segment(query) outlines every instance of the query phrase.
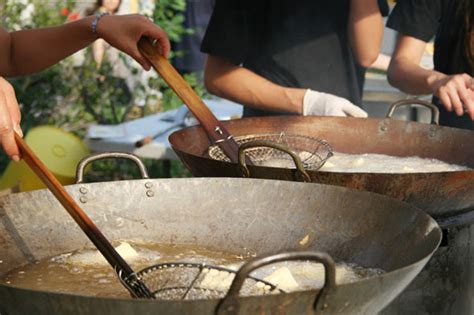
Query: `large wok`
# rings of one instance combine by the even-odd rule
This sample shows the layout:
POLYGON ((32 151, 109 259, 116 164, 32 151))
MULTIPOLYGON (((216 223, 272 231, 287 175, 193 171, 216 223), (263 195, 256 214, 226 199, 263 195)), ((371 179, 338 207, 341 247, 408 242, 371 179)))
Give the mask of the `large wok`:
MULTIPOLYGON (((312 182, 344 186, 384 194, 409 203, 423 209, 437 219, 444 228, 445 236, 443 246, 434 256, 428 265, 409 287, 388 308, 390 314, 472 314, 474 310, 474 169, 469 171, 401 174, 339 173, 308 171, 312 182)), ((327 140, 336 151, 348 153, 378 153, 399 156, 416 156, 434 158, 451 163, 461 164, 474 168, 474 131, 463 130, 435 125, 436 117, 434 113, 432 125, 388 119, 377 119, 337 118, 333 117, 277 117, 249 118, 224 122, 225 127, 235 136, 262 133, 278 133, 282 131, 288 134, 296 134, 319 137, 327 140)), ((210 159, 206 154, 210 141, 200 126, 179 130, 172 134, 169 139, 175 151, 187 167, 195 176, 223 176, 242 177, 244 173, 239 165, 210 159)), ((289 180, 302 180, 301 173, 295 170, 264 167, 248 166, 250 177, 289 180)))
MULTIPOLYGON (((146 179, 139 180, 73 185, 67 187, 68 192, 79 202, 110 240, 141 240, 172 244, 194 244, 241 254, 252 252, 262 255, 293 250, 308 250, 326 252, 337 261, 352 262, 366 267, 383 268, 387 273, 354 283, 333 286, 326 283, 324 290, 310 290, 288 294, 252 297, 240 297, 235 300, 242 314, 296 314, 313 313, 316 298, 325 292, 324 306, 317 299, 316 306, 324 309, 324 314, 347 313, 374 314, 395 298, 410 282, 426 263, 440 242, 441 232, 435 221, 416 208, 384 196, 335 186, 255 179, 220 178, 170 179, 154 180, 146 179), (308 243, 299 242, 309 235, 308 243)), ((19 266, 33 261, 90 246, 89 241, 48 190, 41 190, 4 196, 0 200, 0 276, 19 266)), ((175 301, 147 301, 91 297, 23 289, 1 284, 0 289, 0 314, 215 314, 221 300, 175 301)))
MULTIPOLYGON (((236 137, 252 134, 277 134, 281 132, 322 138, 328 141, 335 151, 346 153, 375 153, 399 156, 415 156, 438 159, 446 162, 465 165, 474 168, 474 132, 471 131, 426 124, 388 119, 370 119, 322 117, 279 116, 271 117, 248 118, 223 122, 224 126, 236 137)), ((395 174, 381 173, 342 173, 318 171, 308 171, 312 182, 342 186, 384 194, 409 203, 425 210, 434 216, 457 214, 474 207, 474 170, 451 172, 395 174)), ((174 150, 189 170, 196 176, 242 177, 243 173, 238 164, 213 160, 206 153, 211 144, 205 132, 199 125, 174 132, 168 139, 174 150)), ((293 169, 277 168, 257 166, 248 166, 250 177, 257 178, 292 180, 302 180, 299 172, 293 169)))

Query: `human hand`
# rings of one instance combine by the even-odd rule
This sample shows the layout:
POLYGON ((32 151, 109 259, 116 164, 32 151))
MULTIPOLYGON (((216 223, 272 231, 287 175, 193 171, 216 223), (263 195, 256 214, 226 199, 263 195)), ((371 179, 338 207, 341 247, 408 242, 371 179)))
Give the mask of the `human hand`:
POLYGON ((310 115, 327 116, 347 116, 358 117, 363 118, 368 117, 368 114, 360 108, 353 104, 349 101, 347 99, 330 94, 324 93, 319 92, 308 89, 305 94, 303 100, 303 115, 306 116, 310 115))
POLYGON ((20 136, 24 136, 20 127, 21 114, 20 111, 14 90, 10 83, 0 76, 0 141, 4 151, 13 161, 20 161, 20 153, 14 137, 14 132, 17 132, 20 136))
POLYGON ((137 44, 142 36, 146 36, 159 41, 157 46, 163 56, 168 57, 170 49, 170 43, 166 33, 145 16, 133 14, 135 15, 109 16, 103 16, 97 24, 97 34, 111 45, 116 48, 126 53, 136 60, 147 72, 151 67, 151 65, 146 58, 142 55, 138 49, 137 44))
POLYGON ((440 78, 436 80, 431 84, 434 95, 438 97, 448 111, 454 111, 458 116, 462 116, 466 111, 473 121, 474 119, 474 80, 469 74, 457 74, 448 76, 444 75, 440 78))

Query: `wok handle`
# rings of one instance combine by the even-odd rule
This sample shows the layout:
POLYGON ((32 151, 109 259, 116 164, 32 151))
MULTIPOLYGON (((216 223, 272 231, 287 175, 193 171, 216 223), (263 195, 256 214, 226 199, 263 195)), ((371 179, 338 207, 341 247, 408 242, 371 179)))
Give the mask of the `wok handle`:
POLYGON ((329 254, 319 252, 292 252, 282 253, 265 257, 262 257, 251 260, 244 264, 238 271, 231 285, 227 294, 218 305, 216 311, 217 315, 226 314, 238 314, 240 306, 238 300, 239 293, 247 277, 255 270, 264 266, 280 262, 289 261, 307 260, 323 264, 325 271, 325 281, 323 287, 314 301, 313 307, 314 313, 321 311, 327 307, 327 297, 336 287, 336 269, 334 261, 329 254))
POLYGON ((138 47, 140 51, 148 60, 154 68, 166 82, 169 86, 190 110, 199 121, 208 135, 222 150, 233 163, 237 163, 238 145, 235 141, 232 136, 227 130, 209 109, 191 87, 169 62, 167 59, 159 54, 153 42, 148 38, 142 37, 138 43, 138 47))
POLYGON ((241 144, 239 148, 238 155, 239 159, 238 160, 239 166, 245 178, 246 177, 250 177, 250 172, 246 164, 245 153, 246 150, 251 148, 258 147, 268 147, 285 152, 291 156, 298 171, 302 174, 304 182, 311 182, 311 178, 305 169, 300 157, 287 147, 287 146, 270 141, 262 140, 256 140, 241 144))
POLYGON ((145 166, 138 156, 129 153, 119 152, 106 152, 104 153, 100 153, 91 155, 82 159, 79 163, 76 170, 76 184, 83 183, 83 177, 85 168, 88 164, 98 160, 106 159, 111 158, 115 158, 128 159, 134 162, 138 167, 141 174, 142 179, 148 179, 149 177, 148 173, 145 166))
POLYGON ((386 115, 386 118, 391 118, 396 109, 402 106, 413 105, 418 105, 426 107, 431 110, 431 124, 439 125, 439 109, 433 104, 429 102, 418 99, 409 99, 405 100, 402 100, 392 103, 386 115))

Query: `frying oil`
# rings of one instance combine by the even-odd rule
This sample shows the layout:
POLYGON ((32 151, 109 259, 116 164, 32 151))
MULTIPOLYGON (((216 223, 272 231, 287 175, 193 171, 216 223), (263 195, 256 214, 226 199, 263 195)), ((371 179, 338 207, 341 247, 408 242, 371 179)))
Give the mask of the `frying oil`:
MULTIPOLYGON (((97 250, 84 249, 71 253, 63 254, 14 269, 0 278, 0 283, 28 289, 94 296, 124 298, 130 298, 130 294, 119 281, 115 272, 97 250)), ((133 255, 121 254, 134 270, 138 271, 146 267, 159 263, 184 261, 222 266, 236 270, 253 255, 238 255, 222 251, 218 251, 194 245, 179 245, 148 243, 132 243, 133 255)), ((306 261, 298 262, 291 261, 270 265, 257 270, 251 275, 267 280, 288 291, 296 291, 322 287, 324 280, 324 269, 322 265, 306 261)), ((384 272, 379 269, 365 268, 353 264, 339 263, 336 267, 336 280, 338 284, 356 281, 360 279, 379 275, 384 272)), ((208 285, 213 283, 208 278, 208 285)))
MULTIPOLYGON (((470 170, 470 168, 462 165, 450 164, 440 160, 429 158, 423 158, 414 156, 402 157, 371 153, 361 154, 347 154, 333 151, 334 155, 328 159, 324 165, 320 169, 320 171, 332 172, 369 173, 391 173, 395 174, 412 173, 452 172, 470 170)), ((289 156, 284 156, 280 158, 273 158, 256 163, 261 166, 285 168, 295 168, 294 163, 289 156)), ((311 170, 314 165, 311 163, 307 163, 309 156, 312 155, 307 152, 299 152, 298 154, 306 169, 311 170)))

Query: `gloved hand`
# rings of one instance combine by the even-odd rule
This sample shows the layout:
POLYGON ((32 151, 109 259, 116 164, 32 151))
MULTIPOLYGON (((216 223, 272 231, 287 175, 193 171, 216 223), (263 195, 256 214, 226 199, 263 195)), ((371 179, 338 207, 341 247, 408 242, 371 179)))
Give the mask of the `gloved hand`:
POLYGON ((347 99, 330 94, 315 91, 308 89, 305 94, 303 100, 303 112, 302 110, 304 116, 312 115, 327 116, 348 116, 364 118, 368 117, 368 114, 360 108, 353 104, 349 101, 347 99))

